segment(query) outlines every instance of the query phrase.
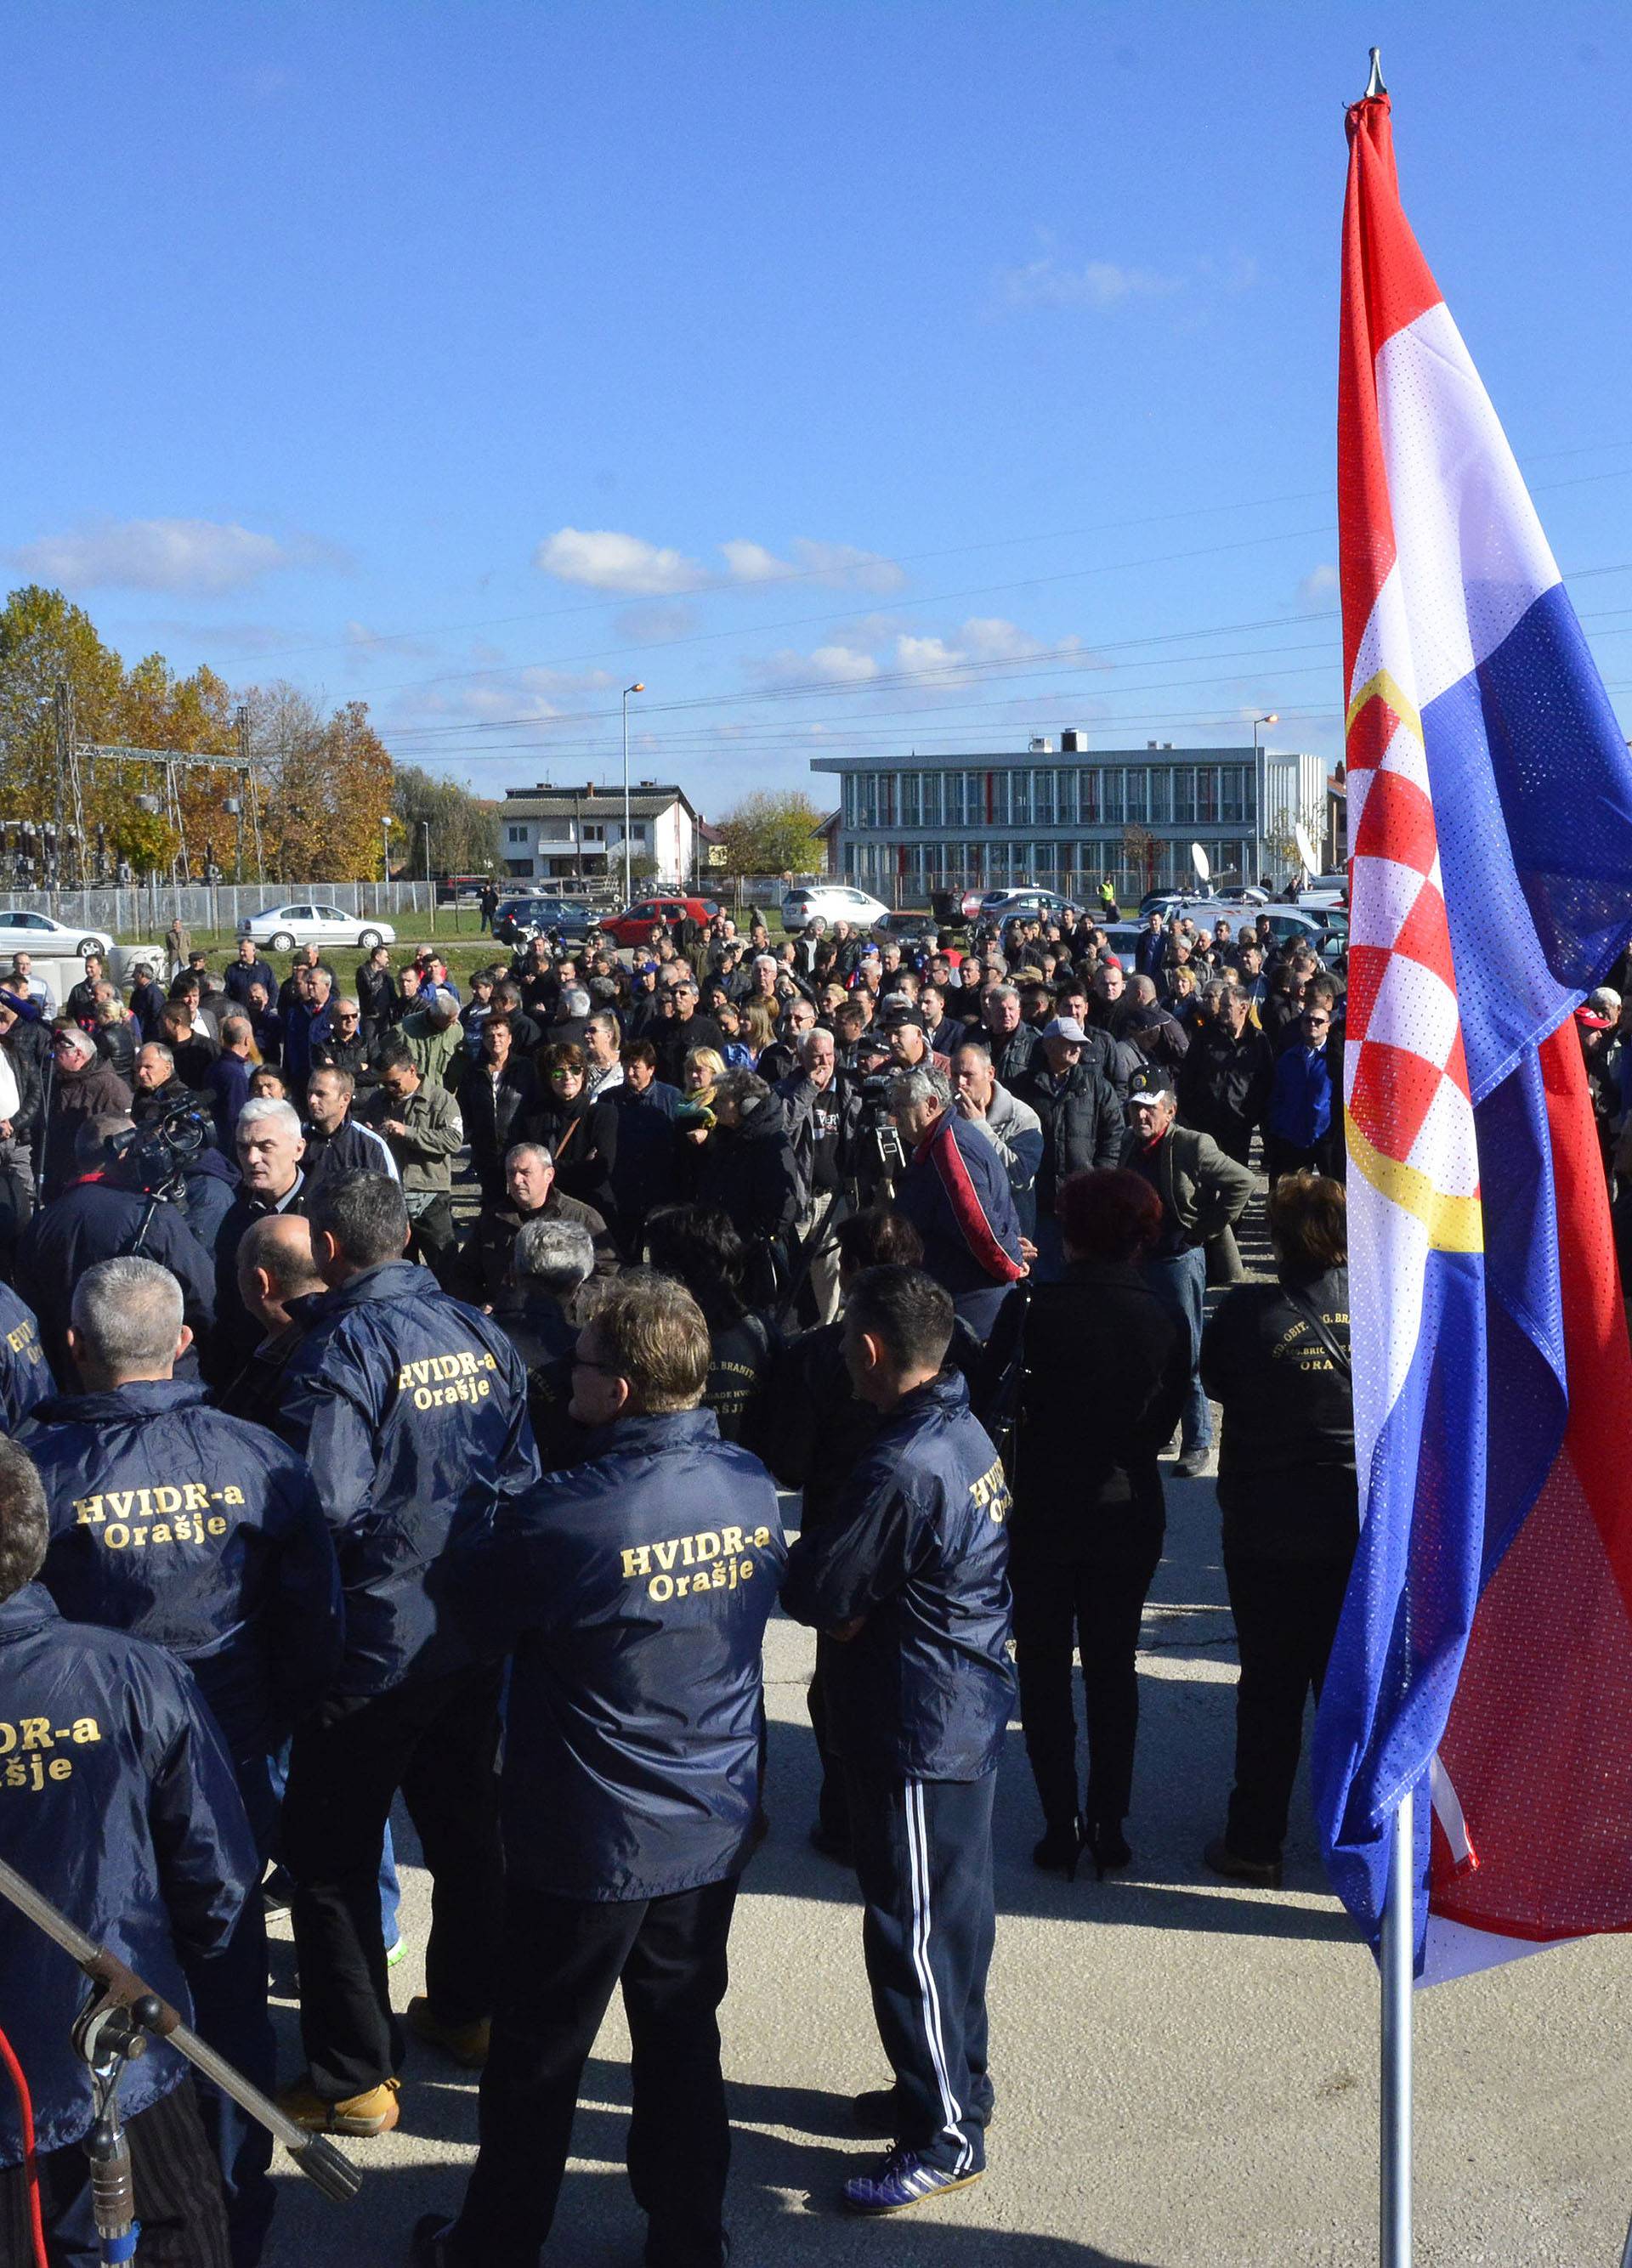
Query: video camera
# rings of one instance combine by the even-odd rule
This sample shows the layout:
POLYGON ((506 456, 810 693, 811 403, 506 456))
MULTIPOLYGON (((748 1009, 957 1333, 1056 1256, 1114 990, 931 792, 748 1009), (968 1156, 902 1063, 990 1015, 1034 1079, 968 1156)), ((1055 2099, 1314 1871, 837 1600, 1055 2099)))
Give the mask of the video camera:
POLYGON ((894 1065, 856 1076, 853 1084, 861 1106, 853 1155, 857 1182, 863 1189, 875 1189, 880 1183, 892 1183, 905 1168, 906 1156, 901 1137, 890 1115, 889 1090, 897 1072, 894 1065))
POLYGON ((181 1192, 187 1167, 212 1143, 214 1131, 210 1114, 195 1099, 191 1097, 168 1105, 161 1114, 115 1139, 113 1145, 116 1174, 122 1183, 153 1198, 170 1199, 181 1192))

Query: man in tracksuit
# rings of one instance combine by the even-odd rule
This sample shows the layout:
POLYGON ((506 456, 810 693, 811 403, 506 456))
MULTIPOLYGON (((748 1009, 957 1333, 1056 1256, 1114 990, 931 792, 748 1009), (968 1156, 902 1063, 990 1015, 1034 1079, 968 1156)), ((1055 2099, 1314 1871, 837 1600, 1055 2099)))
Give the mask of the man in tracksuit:
POLYGON ((571 1414, 588 1428, 585 1463, 549 1476, 445 1567, 447 1598, 477 1642, 514 1652, 502 1782, 507 1904, 501 1960, 506 1981, 482 2085, 479 2158, 456 2222, 430 2215, 417 2232, 415 2258, 427 2268, 534 2268, 556 2209, 584 2064, 619 1980, 633 2045, 628 2170, 637 2200, 648 2217, 648 2268, 718 2268, 727 2250, 721 2217, 730 2143, 715 2014, 727 1986, 727 1934, 757 1812, 763 1717, 761 1641, 786 1558, 773 1483, 756 1457, 720 1440, 714 1414, 700 1407, 710 1361, 710 1331, 690 1293, 671 1278, 645 1270, 621 1277, 578 1339, 571 1414))
POLYGON ((384 1174, 347 1171, 322 1177, 307 1204, 313 1252, 329 1292, 303 1310, 306 1335, 288 1362, 278 1430, 307 1460, 335 1538, 344 1594, 346 1651, 323 1707, 295 1731, 283 1817, 283 1858, 295 1885, 292 1903, 309 2076, 283 2097, 286 2112, 311 2127, 350 2134, 377 2134, 396 2124, 400 2036, 390 2009, 377 1875, 392 1799, 401 1786, 434 1881, 426 1996, 410 2004, 407 2021, 415 2033, 472 2066, 484 2058, 495 1978, 502 1868, 492 1768, 498 1733, 499 1665, 479 1662, 433 1595, 448 1546, 490 1526, 498 1508, 539 1478, 521 1363, 497 1323, 442 1293, 428 1270, 401 1258, 410 1226, 401 1184, 384 1174))
POLYGON ((924 1241, 924 1270, 952 1294, 957 1314, 980 1337, 989 1336, 1014 1283, 1027 1273, 1017 1214, 1006 1168, 985 1135, 952 1108, 953 1091, 948 1076, 937 1069, 920 1066, 897 1074, 887 1089, 890 1111, 909 1154, 896 1191, 896 1207, 912 1221, 924 1241))
POLYGON ((980 2177, 990 2106, 985 1984, 995 1932, 991 1818, 996 1768, 1012 1702, 1007 1568, 1008 1491, 996 1448, 970 1411, 964 1380, 942 1369, 954 1329, 953 1301, 942 1287, 914 1269, 887 1265, 865 1271, 850 1291, 845 1312, 845 1357, 855 1392, 882 1414, 878 1434, 850 1480, 846 1506, 794 1544, 782 1599, 788 1613, 841 1642, 827 1650, 829 1738, 846 1767, 853 1854, 866 1910, 863 1942, 876 2021, 895 2085, 857 2098, 858 2124, 893 2142, 880 2170, 845 2183, 845 2202, 861 2213, 891 2213, 980 2177))
MULTIPOLYGON (((321 1702, 341 1660, 341 1594, 334 1550, 307 1468, 270 1432, 209 1407, 203 1386, 173 1378, 175 1358, 188 1344, 180 1287, 167 1270, 144 1257, 122 1257, 94 1265, 75 1288, 69 1346, 83 1388, 41 1404, 24 1430, 50 1506, 51 1542, 41 1580, 66 1617, 115 1628, 165 1646, 191 1666, 230 1750, 261 1860, 268 1856, 276 1822, 271 1761, 296 1724, 321 1702)), ((229 1948, 195 1986, 200 2030, 265 2092, 275 2085, 275 2048, 266 2006, 267 1954, 260 1900, 248 1900, 229 1948)), ((213 2088, 204 2095, 205 2119, 226 2181, 235 2268, 254 2268, 277 2198, 269 2176, 271 2136, 213 2088)))
MULTIPOLYGON (((257 1877, 255 1851, 221 1736, 189 1671, 167 1651, 119 1631, 65 1621, 35 1577, 46 1555, 49 1517, 33 1463, 16 1444, 0 1440, 0 1686, 17 1738, 0 1764, 0 1857, 192 2021, 189 1985, 228 1940, 257 1877)), ((70 2043, 86 1983, 72 1961, 8 1907, 0 1931, 0 2018, 28 2078, 34 2112, 42 2215, 51 2260, 89 2262, 104 2257, 92 2224, 85 2140, 95 2117, 89 2073, 70 2043)), ((120 2088, 144 2252, 177 2268, 221 2268, 228 2241, 219 2179, 184 2060, 171 2048, 155 2042, 128 2066, 120 2088)), ((10 2085, 0 2087, 0 2251, 8 2261, 33 2256, 8 2242, 26 2226, 21 2129, 10 2085)))

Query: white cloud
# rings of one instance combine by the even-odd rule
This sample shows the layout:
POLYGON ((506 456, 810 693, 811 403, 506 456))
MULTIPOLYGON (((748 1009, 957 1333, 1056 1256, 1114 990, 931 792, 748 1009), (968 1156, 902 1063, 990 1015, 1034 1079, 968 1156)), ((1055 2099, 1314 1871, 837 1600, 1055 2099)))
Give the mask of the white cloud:
POLYGON ((796 537, 789 546, 789 557, 784 560, 761 543, 744 539, 731 540, 719 546, 733 581, 752 583, 799 576, 831 587, 854 587, 882 593, 899 588, 905 578, 897 563, 878 554, 852 546, 796 537))
POLYGON ((896 641, 896 666, 910 670, 955 669, 972 665, 1024 659, 1046 652, 1064 658, 1076 656, 1082 652, 1080 639, 1073 635, 1047 645, 1004 618, 970 618, 949 638, 899 635, 896 641))
POLYGON ((237 524, 179 519, 101 522, 80 531, 44 537, 12 554, 13 563, 27 574, 78 588, 116 587, 212 596, 247 587, 270 572, 305 563, 317 549, 308 543, 292 547, 237 524))
POLYGON ((803 683, 813 680, 837 684, 862 684, 879 675, 881 665, 874 656, 855 646, 834 644, 820 647, 808 654, 786 648, 754 667, 753 674, 766 684, 803 683))
POLYGON ((642 596, 671 596, 734 585, 749 585, 792 578, 811 580, 828 586, 884 593, 898 588, 905 578, 898 565, 882 556, 853 546, 796 537, 784 557, 750 538, 730 539, 718 545, 724 570, 713 571, 680 551, 626 533, 563 528, 545 539, 535 550, 535 565, 558 579, 597 589, 642 596))
POLYGON ((521 717, 532 721, 550 720, 621 681, 604 669, 572 673, 535 666, 484 677, 481 681, 455 683, 430 691, 420 706, 425 712, 481 723, 521 717))
POLYGON ((544 540, 535 553, 535 565, 562 581, 631 595, 664 595, 694 589, 709 580, 701 566, 674 549, 656 546, 635 535, 609 530, 587 531, 564 526, 544 540))
POLYGON ((1114 261, 1093 259, 1074 265, 1062 261, 1050 251, 1028 262, 999 271, 996 280, 1000 299, 1009 307, 1083 307, 1104 313, 1133 300, 1170 296, 1182 289, 1184 279, 1114 261))
POLYGON ((1297 587, 1297 600, 1303 605, 1313 604, 1339 588, 1339 571, 1333 563, 1320 563, 1302 579, 1297 587))

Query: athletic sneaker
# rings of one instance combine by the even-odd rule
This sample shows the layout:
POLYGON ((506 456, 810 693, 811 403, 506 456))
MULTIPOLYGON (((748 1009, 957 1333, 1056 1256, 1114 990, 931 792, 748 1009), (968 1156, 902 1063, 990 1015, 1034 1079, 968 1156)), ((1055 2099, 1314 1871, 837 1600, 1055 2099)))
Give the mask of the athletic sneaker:
POLYGON ((400 1964, 406 1955, 406 1941, 400 1934, 386 1950, 385 1958, 388 1968, 393 1968, 400 1964))
POLYGON ((917 2153, 899 2148, 890 2153, 877 2174, 855 2177, 845 2183, 842 2194, 845 2205, 854 2213, 881 2215, 910 2208, 946 2192, 970 2185, 982 2177, 985 2165, 971 2162, 961 2171, 930 2164, 917 2153))

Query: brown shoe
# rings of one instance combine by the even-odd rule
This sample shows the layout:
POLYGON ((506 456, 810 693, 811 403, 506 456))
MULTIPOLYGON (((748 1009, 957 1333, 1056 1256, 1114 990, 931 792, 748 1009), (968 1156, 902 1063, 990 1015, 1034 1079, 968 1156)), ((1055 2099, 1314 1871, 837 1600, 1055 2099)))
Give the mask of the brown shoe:
POLYGON ((1280 1889, 1282 1882, 1282 1867, 1280 1858, 1270 1860, 1255 1860, 1240 1856, 1230 1850, 1224 1837, 1221 1836, 1209 1842, 1202 1854, 1204 1864, 1212 1871, 1226 1879, 1248 1886, 1269 1889, 1280 1889))
POLYGON ((463 2068, 482 2069, 488 2057, 491 2037, 491 2021, 484 2019, 456 2025, 437 2017, 426 1996, 417 1996, 410 1999, 402 2020, 419 2040, 440 2049, 463 2068))
POLYGON ((277 2096, 278 2108, 299 2125, 314 2132, 358 2138, 376 2136, 395 2129, 400 2117, 400 2082, 395 2076, 354 2097, 331 2102, 317 2095, 307 2074, 277 2096))

